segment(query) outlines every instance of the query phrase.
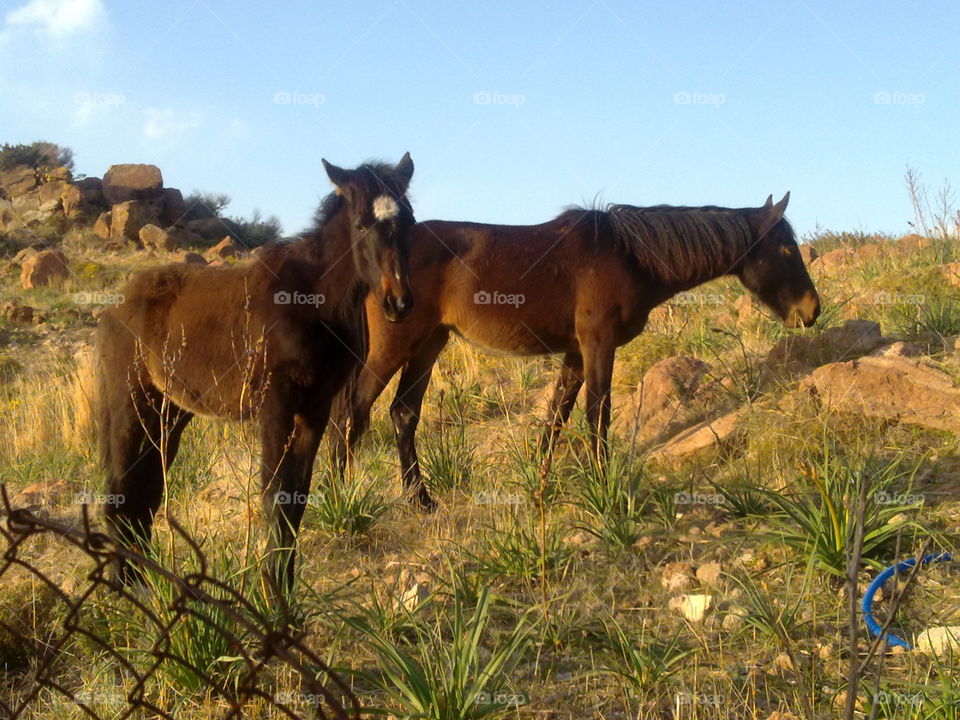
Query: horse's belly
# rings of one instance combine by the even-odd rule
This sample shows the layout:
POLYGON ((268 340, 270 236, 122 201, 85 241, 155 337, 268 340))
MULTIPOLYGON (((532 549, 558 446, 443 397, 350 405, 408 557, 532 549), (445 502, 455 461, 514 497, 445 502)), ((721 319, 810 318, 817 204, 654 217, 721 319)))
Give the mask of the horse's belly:
POLYGON ((491 353, 514 355, 538 355, 565 352, 570 349, 570 338, 558 334, 555 330, 540 328, 535 330, 525 323, 486 323, 465 321, 452 328, 454 332, 469 342, 491 353))

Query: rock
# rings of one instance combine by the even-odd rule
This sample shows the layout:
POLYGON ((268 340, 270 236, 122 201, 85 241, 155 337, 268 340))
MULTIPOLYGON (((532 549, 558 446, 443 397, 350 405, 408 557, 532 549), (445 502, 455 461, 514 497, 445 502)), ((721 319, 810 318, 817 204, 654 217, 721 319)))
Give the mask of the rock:
POLYGON ((881 257, 884 253, 884 248, 880 245, 876 243, 865 243, 856 249, 856 255, 861 260, 872 260, 881 257))
POLYGON ((845 268, 857 260, 855 252, 846 248, 839 248, 819 256, 816 260, 811 263, 811 267, 822 273, 832 273, 845 268))
POLYGON ((715 586, 720 584, 722 580, 722 568, 720 563, 714 562, 704 564, 697 568, 696 573, 697 580, 704 586, 715 586))
POLYGON ((801 257, 806 265, 810 265, 815 260, 819 257, 819 253, 814 246, 807 244, 799 245, 799 250, 801 257))
POLYGON ((0 188, 5 192, 8 197, 13 197, 25 194, 37 186, 38 182, 36 172, 33 168, 23 165, 19 165, 0 173, 0 188))
POLYGON ((874 350, 885 342, 878 323, 868 320, 852 319, 845 322, 843 326, 829 328, 818 335, 806 334, 792 334, 784 337, 770 350, 766 358, 767 365, 784 366, 794 370, 796 365, 817 366, 830 362, 862 356, 874 350))
POLYGON ((709 379, 709 365, 695 358, 687 356, 676 356, 656 362, 646 373, 634 392, 618 410, 614 424, 615 431, 631 436, 635 446, 646 448, 664 441, 721 409, 729 401, 730 395, 724 391, 719 382, 709 379))
POLYGON ((237 256, 237 247, 232 237, 227 236, 216 245, 204 253, 204 257, 209 261, 220 259, 231 258, 237 256))
POLYGON ((11 499, 11 504, 15 507, 29 505, 39 505, 43 506, 55 504, 60 501, 70 499, 75 493, 76 488, 74 484, 64 479, 42 480, 31 484, 22 488, 17 496, 11 499))
POLYGON ((901 237, 896 243, 900 248, 910 250, 925 248, 932 245, 932 239, 914 233, 901 237))
POLYGON ((672 593, 679 592, 692 588, 694 583, 694 576, 690 562, 673 562, 667 564, 662 571, 660 581, 663 587, 672 593))
POLYGON ((61 194, 61 203, 64 215, 70 219, 74 219, 78 217, 82 208, 86 202, 80 189, 75 185, 67 184, 61 194))
POLYGON ((182 251, 175 255, 174 259, 178 262, 190 264, 194 264, 207 265, 206 261, 203 256, 196 252, 182 251))
POLYGON ((954 287, 960 287, 960 262, 951 262, 940 266, 940 272, 948 284, 954 287))
POLYGON ((740 440, 743 434, 742 421, 745 411, 743 407, 712 420, 704 421, 680 433, 653 451, 650 458, 661 462, 672 463, 680 462, 709 451, 728 448, 740 440))
POLYGON ((139 232, 142 227, 157 220, 154 206, 135 199, 112 206, 110 223, 111 229, 111 238, 117 240, 128 240, 139 244, 139 232))
POLYGON ((732 605, 724 615, 721 626, 723 630, 730 631, 736 630, 744 624, 745 619, 748 615, 748 611, 744 607, 736 605, 732 605))
POLYGON ((187 210, 182 193, 179 189, 173 188, 164 188, 163 191, 160 218, 161 223, 165 226, 175 225, 184 223, 187 210))
POLYGON ((917 635, 913 647, 918 651, 928 655, 955 654, 960 657, 960 626, 941 626, 926 629, 917 635))
POLYGON ((701 622, 706 614, 712 606, 714 596, 701 594, 695 595, 684 595, 672 598, 668 604, 669 609, 680 612, 684 618, 691 622, 697 623, 701 622))
POLYGON ((32 323, 34 318, 34 312, 32 307, 28 306, 23 306, 14 300, 9 300, 0 303, 0 316, 16 324, 28 325, 32 323))
POLYGON ((744 293, 734 302, 733 307, 737 314, 737 320, 739 324, 745 324, 756 319, 763 318, 764 314, 757 306, 752 295, 748 293, 744 293))
POLYGON ((179 249, 179 242, 169 231, 152 224, 147 224, 140 228, 139 233, 139 238, 140 242, 145 249, 160 250, 170 252, 179 249))
POLYGON ((800 384, 801 389, 809 391, 821 404, 835 409, 898 422, 949 431, 960 436, 960 390, 955 388, 950 375, 919 360, 899 355, 862 357, 858 360, 829 364, 817 369, 800 384))
POLYGON ((800 720, 796 715, 790 712, 777 710, 765 719, 768 720, 800 720))
POLYGON ((428 585, 423 582, 416 582, 403 593, 398 600, 398 609, 402 609, 409 613, 414 611, 427 600, 430 594, 428 585))
POLYGON ((48 285, 54 280, 68 277, 67 258, 60 250, 43 250, 26 260, 22 267, 20 279, 22 287, 26 289, 48 285))
POLYGON ((84 202, 95 207, 107 207, 106 201, 103 194, 101 179, 96 177, 87 177, 73 183, 82 194, 84 202))
POLYGON ((112 213, 108 211, 100 214, 97 219, 93 227, 94 234, 103 239, 109 239, 111 236, 111 223, 112 213))
POLYGON ((29 258, 34 256, 38 253, 38 249, 33 247, 29 247, 21 250, 15 255, 12 262, 17 265, 22 266, 29 258))
POLYGON ((113 206, 130 201, 143 200, 161 200, 163 195, 163 183, 161 171, 155 165, 141 164, 122 164, 111 166, 102 179, 101 186, 103 195, 108 205, 113 206))
POLYGON ((898 341, 890 344, 881 346, 870 354, 873 356, 888 357, 899 357, 910 358, 923 356, 927 354, 924 348, 914 343, 898 341))
POLYGON ((68 185, 65 181, 61 180, 44 183, 38 187, 38 206, 51 206, 57 208, 61 208, 61 197, 68 185))
POLYGON ((796 669, 791 657, 788 653, 784 652, 778 655, 773 661, 773 666, 778 669, 783 671, 792 672, 796 669))

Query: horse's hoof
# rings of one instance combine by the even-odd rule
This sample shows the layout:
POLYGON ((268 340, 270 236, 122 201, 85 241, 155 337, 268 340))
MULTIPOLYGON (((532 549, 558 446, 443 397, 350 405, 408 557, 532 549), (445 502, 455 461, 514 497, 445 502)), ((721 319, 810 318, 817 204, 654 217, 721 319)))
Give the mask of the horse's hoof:
POLYGON ((438 507, 438 503, 432 499, 428 492, 422 491, 415 496, 414 503, 417 508, 425 512, 434 512, 438 507))

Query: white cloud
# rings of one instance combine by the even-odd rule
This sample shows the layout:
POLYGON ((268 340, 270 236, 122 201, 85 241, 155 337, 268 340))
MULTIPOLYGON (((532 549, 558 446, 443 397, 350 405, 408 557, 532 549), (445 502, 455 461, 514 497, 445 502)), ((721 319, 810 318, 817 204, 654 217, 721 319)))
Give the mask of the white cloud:
POLYGON ((54 38, 61 38, 74 34, 96 29, 106 21, 106 12, 102 0, 29 0, 26 5, 7 12, 6 19, 7 26, 35 28, 54 38))
POLYGON ((185 132, 200 125, 200 117, 195 113, 190 113, 183 115, 176 112, 171 108, 147 108, 145 112, 147 117, 142 129, 145 138, 152 141, 159 141, 177 138, 185 132))

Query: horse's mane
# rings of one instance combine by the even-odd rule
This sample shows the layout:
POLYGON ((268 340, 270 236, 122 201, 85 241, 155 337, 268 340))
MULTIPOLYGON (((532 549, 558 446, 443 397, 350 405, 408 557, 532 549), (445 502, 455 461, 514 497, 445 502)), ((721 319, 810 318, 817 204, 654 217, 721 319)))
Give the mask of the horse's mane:
POLYGON ((662 205, 645 207, 620 204, 610 204, 601 209, 576 208, 567 211, 559 217, 571 219, 574 214, 582 214, 584 219, 591 215, 596 228, 605 219, 615 245, 620 251, 633 257, 656 277, 669 282, 688 281, 726 271, 733 267, 751 247, 753 235, 744 210, 712 206, 691 207, 662 205))

